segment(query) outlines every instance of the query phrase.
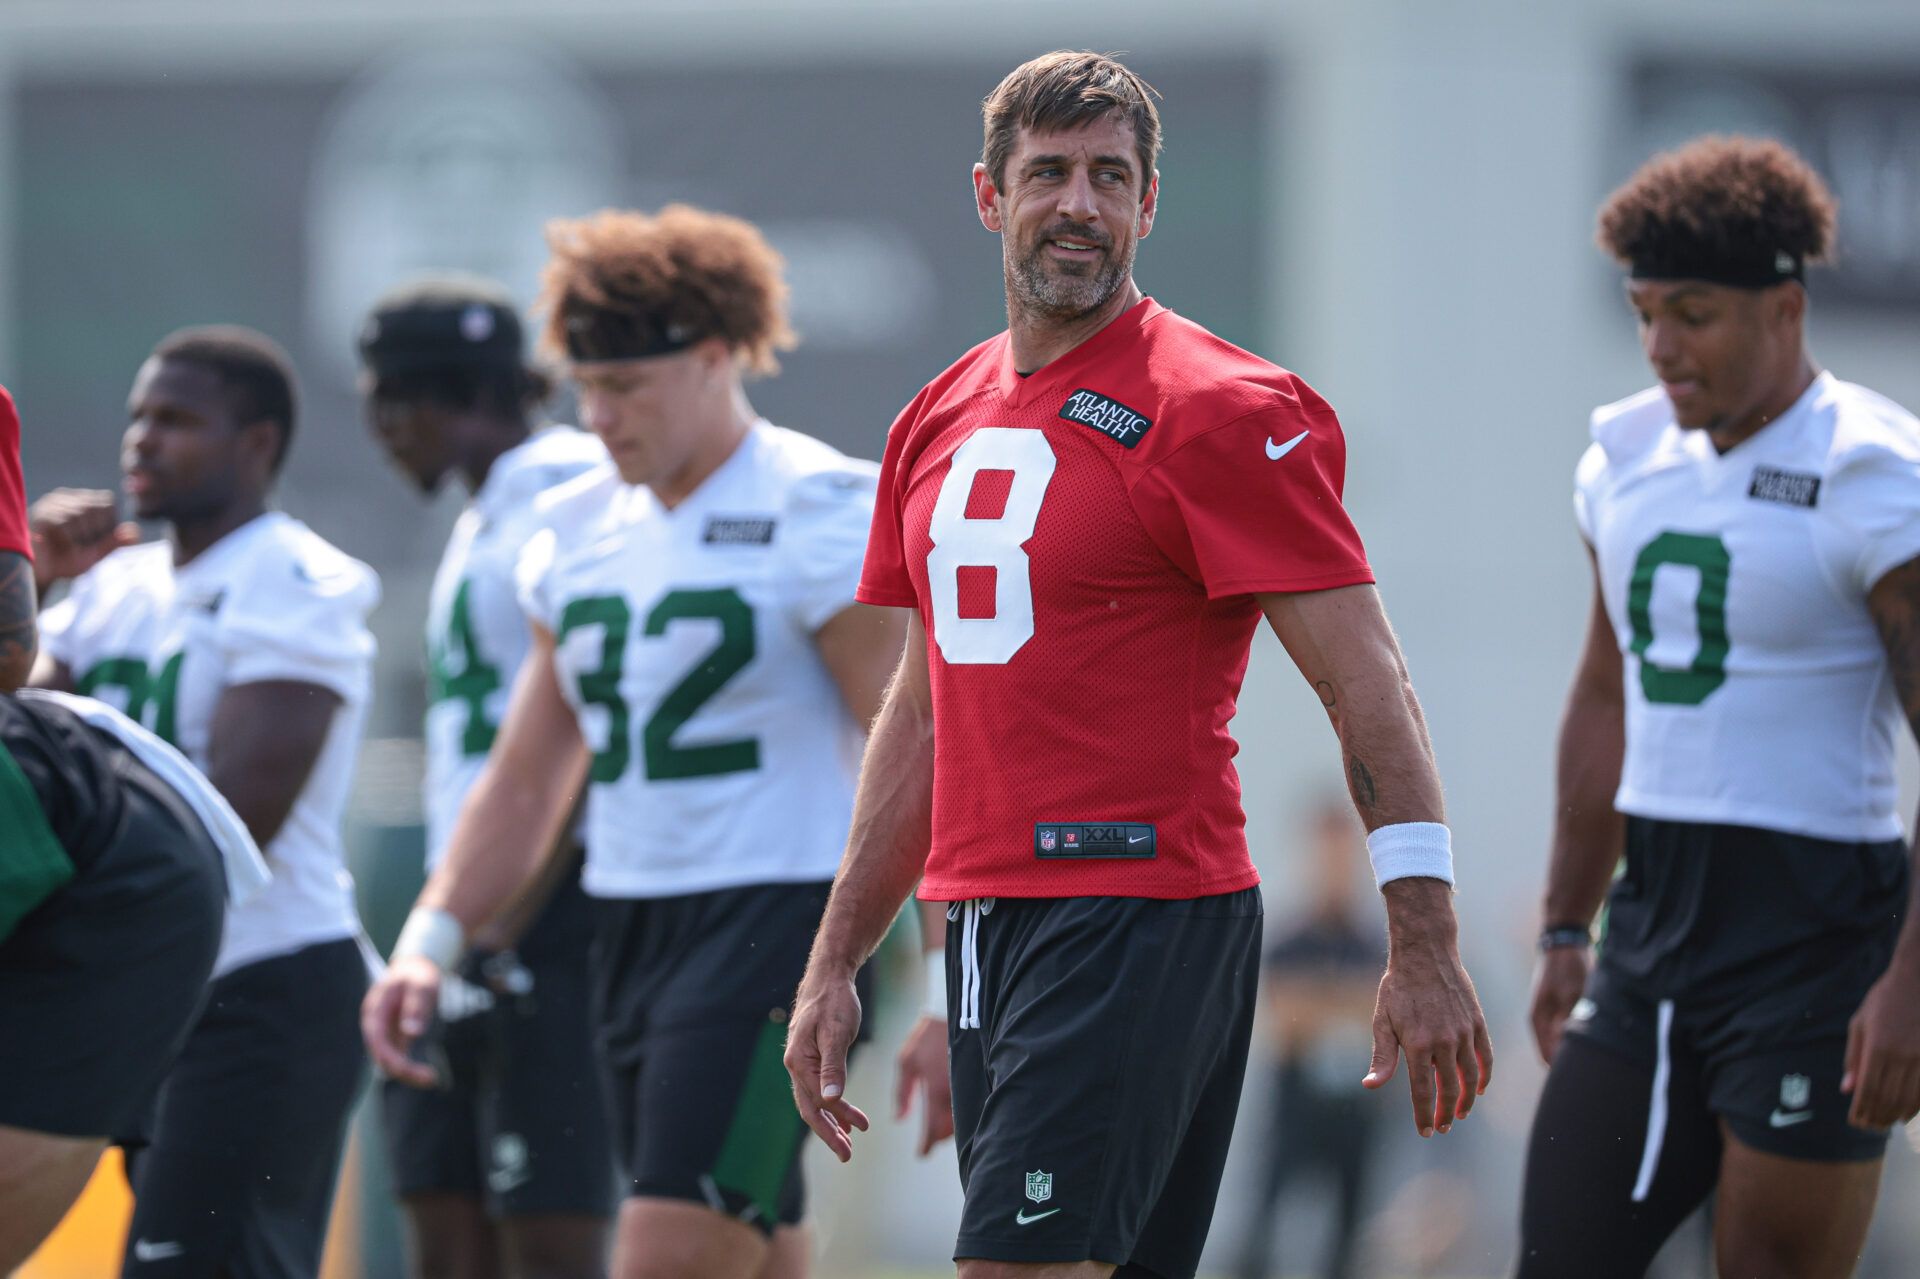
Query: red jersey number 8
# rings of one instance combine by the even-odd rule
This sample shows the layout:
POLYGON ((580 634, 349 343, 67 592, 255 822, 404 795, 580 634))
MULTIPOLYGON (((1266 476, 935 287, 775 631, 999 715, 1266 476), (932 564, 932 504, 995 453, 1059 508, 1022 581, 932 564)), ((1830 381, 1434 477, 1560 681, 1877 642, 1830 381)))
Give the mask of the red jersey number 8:
POLYGON ((1005 664, 1034 634, 1034 611, 1029 558, 1022 545, 1033 536, 1039 512, 1057 460, 1044 434, 1039 430, 990 427, 977 430, 954 454, 929 523, 932 549, 926 562, 933 609, 933 632, 944 660, 950 664, 1005 664), (959 571, 963 566, 993 569, 994 605, 991 617, 961 617, 959 571), (1004 506, 997 518, 968 518, 967 506, 980 472, 1011 471, 1012 479, 1004 506))

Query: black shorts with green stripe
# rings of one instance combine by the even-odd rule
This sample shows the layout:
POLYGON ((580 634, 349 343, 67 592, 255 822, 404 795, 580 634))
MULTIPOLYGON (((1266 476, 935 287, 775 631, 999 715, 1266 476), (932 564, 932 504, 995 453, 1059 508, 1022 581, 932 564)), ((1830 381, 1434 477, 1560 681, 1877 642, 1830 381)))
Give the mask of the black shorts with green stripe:
POLYGON ((805 1205, 800 1159, 806 1129, 794 1106, 782 1059, 788 1015, 831 885, 824 882, 754 885, 672 897, 595 900, 594 1008, 623 1195, 696 1201, 766 1232, 802 1220, 805 1205))

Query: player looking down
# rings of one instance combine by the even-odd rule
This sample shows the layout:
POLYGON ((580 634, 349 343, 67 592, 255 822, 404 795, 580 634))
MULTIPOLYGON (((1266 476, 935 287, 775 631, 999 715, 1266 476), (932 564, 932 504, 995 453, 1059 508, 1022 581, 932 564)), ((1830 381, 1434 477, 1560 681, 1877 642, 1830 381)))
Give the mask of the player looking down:
POLYGON ((1895 799, 1894 746, 1903 721, 1920 730, 1920 421, 1883 397, 1822 370, 1807 350, 1805 269, 1828 256, 1835 205, 1816 173, 1778 142, 1709 137, 1649 160, 1599 211, 1599 244, 1630 272, 1625 291, 1658 386, 1597 410, 1576 478, 1575 513, 1596 574, 1589 628, 1561 730, 1558 799, 1531 1016, 1540 1052, 1551 1065, 1531 1136, 1522 1213, 1522 1277, 1639 1276, 1680 1221, 1714 1193, 1715 1251, 1722 1276, 1830 1276, 1851 1273, 1871 1221, 1888 1127, 1920 1112, 1920 927, 1895 799), (1589 929, 1604 898, 1609 922, 1597 964, 1589 964, 1589 929))
POLYGON ((423 1083, 432 1073, 407 1057, 466 941, 533 877, 582 788, 587 792, 585 889, 594 900, 597 1029, 623 1190, 613 1267, 620 1279, 743 1279, 804 1274, 807 1249, 798 1158, 805 1129, 791 1108, 780 1060, 794 990, 844 844, 861 741, 900 653, 900 622, 853 599, 873 499, 874 467, 759 417, 745 397, 744 379, 775 370, 775 352, 791 342, 778 257, 748 222, 675 205, 653 216, 618 211, 550 225, 544 341, 578 387, 583 422, 605 444, 612 462, 542 496, 539 532, 521 560, 521 599, 534 636, 491 751, 362 1019, 367 1041, 384 1070, 423 1083))
POLYGON ((1009 328, 966 354, 907 405, 889 434, 859 599, 908 611, 908 644, 865 756, 852 836, 801 990, 786 1059, 802 1116, 843 1161, 867 1117, 844 1096, 846 1051, 862 1019, 853 979, 909 893, 946 904, 959 936, 947 949, 954 1115, 965 1206, 955 1254, 962 1277, 1193 1276, 1206 1235, 1242 1088, 1260 959, 1261 907, 1227 730, 1255 631, 1263 615, 1321 698, 1335 727, 1387 901, 1393 952, 1379 994, 1369 1086, 1384 1084, 1404 1049, 1419 1131, 1443 1131, 1468 1111, 1492 1068, 1483 1016, 1457 955, 1450 850, 1440 786, 1416 700, 1355 530, 1340 503, 1346 449, 1334 411, 1301 380, 1146 299, 1133 279, 1135 249, 1155 224, 1160 130, 1151 90, 1130 69, 1097 54, 1058 52, 1017 67, 985 101, 985 152, 972 171, 979 219, 1001 239, 1009 328))
MULTIPOLYGON (((579 885, 580 853, 572 830, 541 881, 501 920, 480 931, 459 974, 449 974, 441 1007, 440 1087, 423 1089, 389 1078, 381 1094, 388 1160, 408 1225, 415 1274, 555 1279, 603 1276, 612 1199, 611 1154, 588 1013, 589 909, 579 885)), ((369 422, 391 461, 424 494, 454 475, 470 494, 434 576, 427 621, 429 679, 424 790, 428 873, 442 860, 461 804, 485 762, 532 634, 517 601, 517 555, 535 528, 533 505, 538 494, 607 461, 597 439, 569 427, 533 431, 530 418, 547 395, 548 379, 524 359, 521 323, 505 291, 475 277, 446 275, 412 280, 377 301, 360 334, 361 388, 369 422)))

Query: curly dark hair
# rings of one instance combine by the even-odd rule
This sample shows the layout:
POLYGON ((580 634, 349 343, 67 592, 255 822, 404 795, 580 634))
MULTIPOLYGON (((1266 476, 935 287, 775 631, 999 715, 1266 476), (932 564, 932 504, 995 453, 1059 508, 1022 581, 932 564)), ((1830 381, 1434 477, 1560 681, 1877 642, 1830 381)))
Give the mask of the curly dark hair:
POLYGON ((545 315, 541 347, 561 360, 570 357, 569 335, 614 318, 674 337, 674 347, 715 335, 725 339, 748 372, 765 375, 778 371, 776 351, 790 349, 797 340, 788 322, 784 262, 755 226, 743 219, 675 203, 650 216, 636 211, 606 210, 583 219, 550 221, 546 233, 551 252, 536 309, 545 315))
POLYGON ((1704 261, 1757 261, 1783 252, 1803 263, 1823 262, 1830 255, 1835 229, 1837 203, 1820 176, 1788 146, 1771 139, 1711 134, 1652 157, 1606 200, 1598 215, 1596 239, 1601 248, 1622 264, 1704 261))

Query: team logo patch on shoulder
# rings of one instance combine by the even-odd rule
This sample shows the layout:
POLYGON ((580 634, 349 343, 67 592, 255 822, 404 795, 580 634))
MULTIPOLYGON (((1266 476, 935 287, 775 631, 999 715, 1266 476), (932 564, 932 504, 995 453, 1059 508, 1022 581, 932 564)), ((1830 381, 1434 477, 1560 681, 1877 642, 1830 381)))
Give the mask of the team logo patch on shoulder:
POLYGON ((1111 398, 1083 387, 1073 392, 1059 410, 1059 417, 1093 428, 1131 450, 1142 440, 1153 422, 1135 410, 1111 398))
POLYGON ((1818 475, 1789 471, 1767 466, 1760 466, 1755 468, 1748 495, 1755 499, 1812 509, 1816 505, 1821 479, 1818 475))
POLYGON ((709 516, 703 534, 703 542, 710 545, 741 546, 770 545, 774 535, 776 520, 770 517, 737 517, 709 516))

